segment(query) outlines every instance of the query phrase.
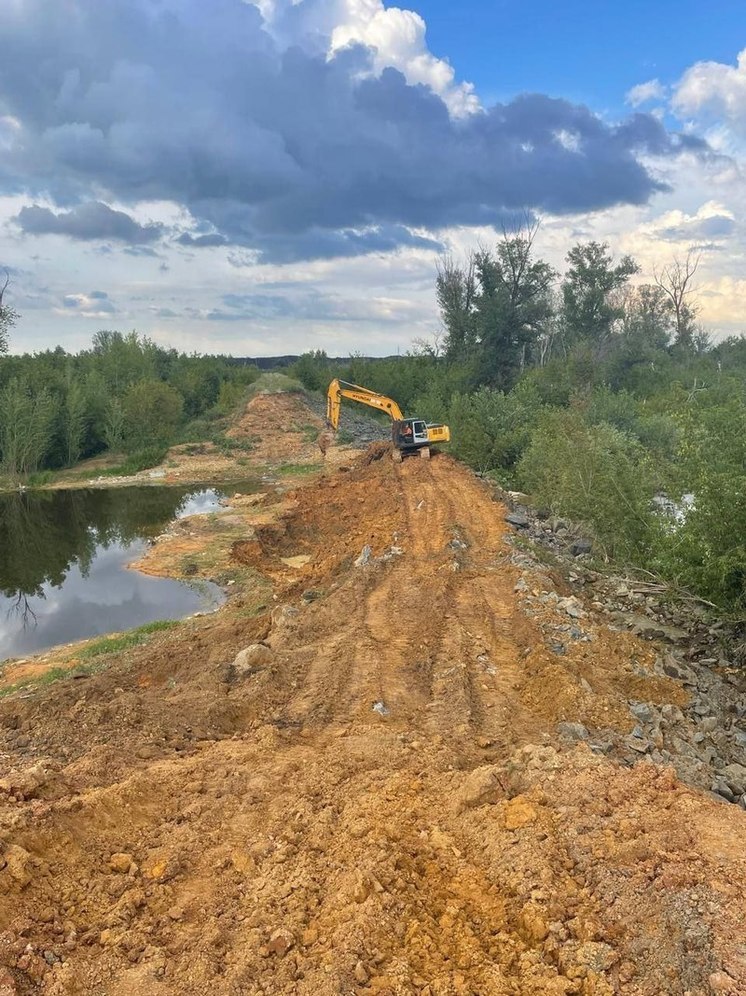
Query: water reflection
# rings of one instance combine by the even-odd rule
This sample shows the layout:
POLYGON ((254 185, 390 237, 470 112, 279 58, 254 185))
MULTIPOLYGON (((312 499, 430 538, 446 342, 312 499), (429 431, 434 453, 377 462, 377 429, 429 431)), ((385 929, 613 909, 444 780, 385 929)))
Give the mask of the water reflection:
POLYGON ((169 579, 151 578, 125 567, 145 549, 148 540, 173 517, 215 510, 222 493, 218 490, 153 487, 14 493, 0 496, 0 660, 93 635, 126 629, 157 619, 176 618, 215 607, 223 596, 215 585, 193 586, 169 579))

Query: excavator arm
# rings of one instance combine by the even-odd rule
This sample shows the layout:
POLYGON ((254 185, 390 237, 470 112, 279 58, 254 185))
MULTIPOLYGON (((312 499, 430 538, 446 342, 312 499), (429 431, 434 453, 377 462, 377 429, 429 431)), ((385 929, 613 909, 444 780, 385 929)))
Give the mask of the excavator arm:
POLYGON ((389 414, 393 421, 399 421, 403 419, 403 415, 397 403, 392 399, 355 384, 348 383, 335 378, 329 386, 327 394, 327 420, 334 430, 338 430, 342 398, 348 398, 389 414))

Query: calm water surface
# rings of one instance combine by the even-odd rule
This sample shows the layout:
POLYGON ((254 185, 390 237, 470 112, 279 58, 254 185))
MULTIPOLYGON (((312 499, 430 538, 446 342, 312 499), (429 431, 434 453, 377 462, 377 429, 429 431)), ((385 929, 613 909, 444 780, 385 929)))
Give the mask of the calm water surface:
MULTIPOLYGON (((125 567, 145 551, 149 542, 172 518, 219 510, 219 500, 226 493, 219 488, 150 486, 104 489, 26 492, 0 495, 0 661, 33 653, 58 644, 127 629, 159 619, 176 619, 215 608, 225 599, 219 586, 204 582, 186 583, 170 579, 150 577, 125 567)), ((253 486, 232 482, 226 492, 256 490, 253 486)))

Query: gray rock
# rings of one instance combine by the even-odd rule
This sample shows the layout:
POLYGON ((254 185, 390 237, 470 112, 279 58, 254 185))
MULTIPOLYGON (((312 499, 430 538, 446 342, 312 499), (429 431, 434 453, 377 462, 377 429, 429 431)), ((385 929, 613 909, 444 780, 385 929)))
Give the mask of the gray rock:
POLYGON ((589 732, 583 724, 575 722, 562 722, 557 725, 557 731, 562 737, 573 741, 588 740, 589 736, 589 732))
POLYGON ((576 598, 574 596, 559 599, 557 603, 558 608, 562 609, 569 617, 577 619, 585 617, 586 613, 585 612, 576 598))
POLYGON ((578 556, 591 553, 593 545, 591 540, 581 538, 572 543, 569 548, 570 552, 573 556, 578 556))
POLYGON ((517 512, 510 512, 505 517, 505 521, 518 528, 527 528, 529 525, 529 519, 527 515, 517 512))
POLYGON ((723 780, 718 778, 712 782, 711 791, 724 798, 731 803, 735 801, 735 797, 727 783, 723 780))
POLYGON ((671 740, 671 746, 674 752, 680 756, 693 757, 698 757, 698 753, 692 744, 686 740, 675 735, 671 740))
POLYGON ((634 717, 642 723, 651 724, 657 719, 657 712, 651 704, 642 702, 630 702, 629 706, 630 710, 634 717))
POLYGON ((354 565, 356 567, 364 567, 369 565, 372 555, 372 549, 367 543, 363 548, 359 557, 355 560, 354 565))
POLYGON ((627 746, 639 753, 647 753, 651 748, 653 746, 650 741, 643 737, 636 735, 633 730, 633 734, 625 738, 625 742, 627 746))
POLYGON ((746 793, 746 766, 736 763, 728 765, 719 772, 720 777, 726 782, 735 794, 740 795, 746 793))
POLYGON ((702 720, 701 729, 706 733, 712 732, 716 729, 718 725, 718 721, 716 717, 712 716, 708 716, 702 720))
POLYGON ((691 785, 704 788, 709 784, 712 774, 708 767, 696 758, 686 757, 673 758, 673 764, 679 779, 691 785))
POLYGON ((681 710, 676 705, 666 703, 661 708, 661 716, 668 724, 677 724, 684 721, 684 716, 681 710))
POLYGON ((736 745, 741 748, 746 750, 746 732, 739 730, 735 730, 733 733, 733 738, 736 745))
POLYGON ((605 754, 610 753, 613 748, 613 744, 609 741, 598 741, 600 742, 590 744, 589 746, 594 753, 605 754))

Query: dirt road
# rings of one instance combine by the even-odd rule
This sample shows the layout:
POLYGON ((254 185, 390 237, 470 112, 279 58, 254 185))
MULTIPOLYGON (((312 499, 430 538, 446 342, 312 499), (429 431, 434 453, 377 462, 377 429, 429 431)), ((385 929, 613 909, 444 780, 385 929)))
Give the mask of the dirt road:
POLYGON ((240 603, 132 653, 100 675, 0 705, 3 759, 14 774, 0 783, 1 797, 0 994, 134 996, 379 993, 436 996, 746 993, 746 812, 679 784, 672 771, 647 762, 627 768, 583 743, 572 745, 558 735, 558 722, 631 731, 630 700, 680 705, 688 698, 680 685, 648 668, 657 651, 590 613, 582 622, 588 637, 559 657, 547 644, 545 620, 525 614, 502 511, 481 481, 447 457, 396 465, 379 449, 295 492, 280 517, 234 545, 233 557, 272 584, 265 610, 240 603))

